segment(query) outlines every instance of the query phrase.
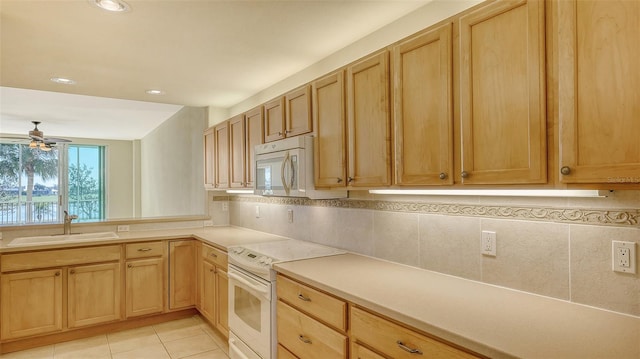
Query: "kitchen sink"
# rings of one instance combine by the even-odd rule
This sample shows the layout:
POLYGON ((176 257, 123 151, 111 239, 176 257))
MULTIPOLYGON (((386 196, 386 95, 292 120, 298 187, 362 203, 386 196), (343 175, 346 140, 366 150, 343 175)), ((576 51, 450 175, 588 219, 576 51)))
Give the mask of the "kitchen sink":
POLYGON ((98 240, 116 239, 120 237, 114 232, 98 232, 94 233, 86 233, 62 235, 37 236, 25 237, 20 237, 16 238, 6 245, 9 247, 26 246, 54 244, 69 243, 87 241, 98 240))

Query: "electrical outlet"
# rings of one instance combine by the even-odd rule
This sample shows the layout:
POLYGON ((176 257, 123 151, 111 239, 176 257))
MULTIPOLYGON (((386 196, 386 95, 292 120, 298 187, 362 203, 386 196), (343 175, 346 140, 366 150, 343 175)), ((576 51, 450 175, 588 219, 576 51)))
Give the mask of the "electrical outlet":
POLYGON ((228 202, 222 202, 221 208, 223 212, 227 212, 228 210, 228 202))
POLYGON ((203 222, 203 226, 206 227, 210 227, 214 225, 213 220, 206 220, 204 221, 203 222))
POLYGON ((256 205, 255 208, 255 216, 256 218, 260 218, 260 206, 256 205))
POLYGON ((612 241, 612 267, 613 271, 635 274, 636 272, 636 246, 635 242, 612 241))
POLYGON ((481 236, 481 254, 488 256, 496 257, 496 232, 490 231, 482 231, 481 236))
POLYGON ((129 225, 118 225, 117 228, 117 232, 129 232, 130 229, 129 225))
POLYGON ((293 223, 293 211, 292 209, 288 209, 287 212, 288 219, 288 223, 293 223))

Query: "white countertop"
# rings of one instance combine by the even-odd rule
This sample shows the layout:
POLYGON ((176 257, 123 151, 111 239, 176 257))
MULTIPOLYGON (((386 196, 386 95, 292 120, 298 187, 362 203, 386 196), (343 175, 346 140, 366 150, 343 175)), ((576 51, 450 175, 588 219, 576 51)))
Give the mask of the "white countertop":
POLYGON ((220 227, 199 227, 179 229, 171 229, 151 230, 124 232, 117 232, 119 238, 115 239, 99 240, 53 244, 9 247, 3 241, 0 247, 0 253, 6 253, 23 251, 62 248, 70 248, 90 245, 113 244, 128 242, 169 239, 178 238, 195 238, 224 250, 231 246, 273 241, 287 239, 283 237, 248 229, 228 226, 222 226, 220 227))
POLYGON ((349 253, 335 256, 281 263, 274 265, 277 271, 342 298, 492 358, 509 357, 557 359, 581 358, 640 358, 640 318, 621 314, 573 303, 464 279, 364 256, 349 253))

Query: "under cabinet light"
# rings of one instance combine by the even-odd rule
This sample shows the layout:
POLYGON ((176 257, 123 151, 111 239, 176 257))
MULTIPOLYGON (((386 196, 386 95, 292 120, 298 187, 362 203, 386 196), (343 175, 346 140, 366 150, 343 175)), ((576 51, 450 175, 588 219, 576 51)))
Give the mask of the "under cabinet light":
POLYGON ((237 189, 233 190, 226 190, 226 193, 231 194, 252 194, 255 192, 252 190, 244 190, 237 189))
POLYGON ((608 191, 594 190, 506 190, 482 190, 484 189, 474 190, 455 189, 447 190, 437 190, 397 189, 382 189, 378 190, 369 190, 369 193, 376 194, 409 195, 430 195, 453 196, 506 196, 517 197, 521 196, 530 197, 607 197, 608 191))

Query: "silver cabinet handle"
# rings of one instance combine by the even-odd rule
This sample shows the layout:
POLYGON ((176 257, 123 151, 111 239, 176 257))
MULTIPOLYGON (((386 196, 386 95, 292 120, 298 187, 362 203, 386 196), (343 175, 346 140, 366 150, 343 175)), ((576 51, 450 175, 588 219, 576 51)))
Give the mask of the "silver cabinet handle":
POLYGON ((301 334, 300 336, 299 334, 299 340, 306 344, 312 344, 312 341, 307 337, 301 334))
POLYGON ((77 272, 74 270, 70 270, 70 274, 74 274, 77 272))
POLYGON ((461 177, 464 178, 470 177, 469 176, 468 172, 464 171, 461 173, 461 177))
POLYGON ((442 180, 446 179, 447 178, 447 174, 443 172, 439 174, 439 178, 442 180))
POLYGON ((126 266, 129 268, 133 268, 133 264, 130 263, 126 266))
POLYGON ((412 354, 417 354, 421 355, 424 353, 418 349, 414 349, 409 347, 405 345, 402 341, 398 340, 397 343, 398 347, 412 354))
POLYGON ((56 276, 60 276, 61 273, 60 272, 56 272, 55 275, 56 276))
POLYGON ((347 182, 350 183, 354 181, 354 178, 352 177, 348 177, 347 182))
POLYGON ((298 296, 298 300, 299 299, 306 302, 310 302, 311 300, 310 298, 303 295, 304 294, 299 294, 298 296))
POLYGON ((153 250, 150 248, 141 248, 137 250, 140 252, 147 252, 153 250))
POLYGON ((215 258, 219 257, 214 253, 210 253, 210 256, 214 258, 215 258))
POLYGON ((293 133, 292 132, 292 130, 285 130, 285 134, 293 133))
POLYGON ((337 178, 337 183, 340 183, 344 180, 342 178, 337 178))
POLYGON ((568 175, 572 172, 571 171, 570 167, 566 166, 563 166, 560 170, 561 174, 564 175, 568 175))
POLYGON ((278 136, 283 136, 283 134, 280 130, 278 133, 278 136))

